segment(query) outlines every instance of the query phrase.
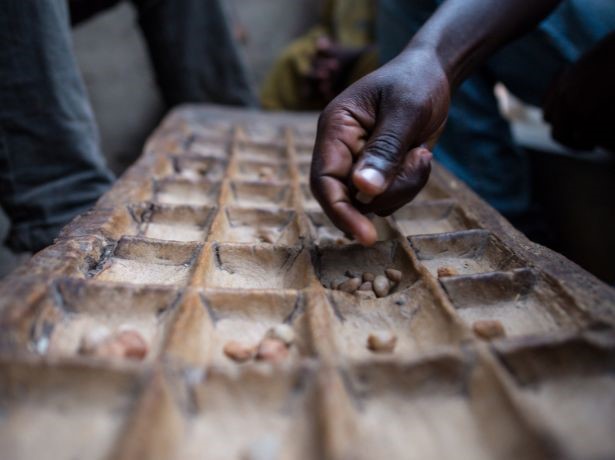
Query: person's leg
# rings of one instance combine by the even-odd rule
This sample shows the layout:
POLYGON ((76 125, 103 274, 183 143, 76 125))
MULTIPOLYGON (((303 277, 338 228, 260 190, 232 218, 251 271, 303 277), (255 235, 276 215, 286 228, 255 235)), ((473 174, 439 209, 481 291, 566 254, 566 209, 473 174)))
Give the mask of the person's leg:
POLYGON ((12 224, 8 244, 16 250, 36 251, 51 243, 63 226, 77 215, 91 207, 112 182, 112 175, 106 167, 99 148, 98 136, 89 102, 72 53, 68 10, 65 1, 21 0, 3 0, 0 4, 0 203, 10 217, 12 224))
POLYGON ((140 24, 148 46, 150 56, 164 100, 169 107, 183 103, 206 102, 233 105, 254 106, 257 100, 251 88, 225 13, 220 0, 132 0, 138 10, 140 24))

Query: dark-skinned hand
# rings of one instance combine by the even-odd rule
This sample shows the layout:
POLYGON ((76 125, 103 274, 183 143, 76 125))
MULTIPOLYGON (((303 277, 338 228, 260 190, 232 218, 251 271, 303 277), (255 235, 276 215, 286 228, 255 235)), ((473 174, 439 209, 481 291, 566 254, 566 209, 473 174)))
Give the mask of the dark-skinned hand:
POLYGON ((428 180, 431 167, 431 147, 444 126, 450 102, 450 85, 437 57, 430 50, 418 49, 405 52, 389 63, 355 83, 333 100, 321 114, 313 157, 310 180, 312 192, 328 216, 336 226, 365 245, 372 245, 378 239, 375 227, 365 214, 372 212, 381 216, 390 214, 414 198, 428 180))

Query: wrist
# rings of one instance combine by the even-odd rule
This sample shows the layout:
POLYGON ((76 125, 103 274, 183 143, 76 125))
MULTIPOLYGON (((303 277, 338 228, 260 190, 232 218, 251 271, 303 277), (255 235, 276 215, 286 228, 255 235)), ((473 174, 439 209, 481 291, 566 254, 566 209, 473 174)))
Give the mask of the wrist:
POLYGON ((446 90, 450 93, 455 80, 455 66, 447 57, 438 52, 438 49, 430 43, 412 41, 392 62, 396 63, 410 70, 416 69, 417 65, 426 67, 431 75, 441 77, 435 79, 442 84, 446 86, 446 90))

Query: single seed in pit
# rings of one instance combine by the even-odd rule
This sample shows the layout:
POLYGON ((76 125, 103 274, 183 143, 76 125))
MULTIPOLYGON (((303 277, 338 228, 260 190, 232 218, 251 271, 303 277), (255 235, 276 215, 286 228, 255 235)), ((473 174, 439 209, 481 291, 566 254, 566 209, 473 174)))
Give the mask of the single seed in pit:
POLYGON ((487 341, 499 338, 505 337, 506 333, 505 329, 500 321, 494 320, 478 320, 473 323, 472 328, 474 333, 480 338, 487 341))
POLYGON ((132 329, 125 326, 121 326, 119 332, 111 334, 106 327, 102 327, 95 329, 82 338, 78 351, 80 354, 102 358, 125 358, 137 360, 143 360, 148 352, 148 347, 146 342, 138 331, 132 329))
POLYGON ((78 351, 79 354, 87 355, 91 355, 95 354, 96 349, 111 335, 111 331, 105 326, 98 326, 87 332, 81 339, 78 351))
POLYGON ((266 337, 281 340, 287 346, 291 346, 295 339, 295 334, 294 330, 290 325, 286 324, 277 324, 268 330, 266 337))
POLYGON ((224 354, 230 359, 236 362, 241 363, 245 362, 253 358, 256 352, 255 347, 245 345, 237 341, 232 340, 226 343, 223 349, 224 354))
POLYGON ((458 275, 458 271, 453 267, 447 266, 442 266, 437 269, 437 274, 438 278, 440 278, 454 276, 458 275))
POLYGON ((362 275, 362 280, 365 282, 373 282, 375 278, 375 275, 371 272, 364 272, 362 275))
POLYGON ((123 357, 136 360, 140 360, 144 359, 148 352, 148 348, 147 344, 140 333, 138 331, 125 329, 121 331, 116 335, 115 339, 123 348, 123 357))
POLYGON ((357 295, 362 298, 369 299, 374 299, 377 297, 376 296, 373 290, 368 290, 364 291, 358 290, 355 293, 355 295, 357 295))
POLYGON ((398 283, 401 281, 402 277, 402 272, 398 270, 391 268, 389 268, 385 270, 385 274, 389 280, 390 280, 394 283, 398 283))
POLYGON ((358 290, 361 291, 371 291, 373 290, 373 286, 372 282, 368 281, 362 283, 358 290))
POLYGON ((353 293, 359 288, 362 283, 362 282, 361 278, 357 277, 346 280, 338 286, 338 290, 349 293, 353 293))
POLYGON ((389 331, 385 330, 372 332, 369 336, 368 335, 367 344, 368 349, 374 352, 381 353, 390 353, 394 351, 397 341, 396 335, 389 331))
POLYGON ((387 296, 389 292, 391 287, 390 282, 385 276, 379 275, 374 278, 373 284, 373 289, 377 297, 383 297, 387 296))
POLYGON ((272 338, 264 338, 258 346, 256 357, 257 360, 266 361, 274 363, 283 361, 288 355, 288 348, 284 342, 278 339, 272 338))

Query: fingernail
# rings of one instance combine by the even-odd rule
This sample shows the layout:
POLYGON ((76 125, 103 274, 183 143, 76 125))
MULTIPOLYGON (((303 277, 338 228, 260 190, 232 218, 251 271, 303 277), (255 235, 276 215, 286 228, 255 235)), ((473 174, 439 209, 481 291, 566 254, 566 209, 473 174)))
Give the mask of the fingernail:
POLYGON ((359 171, 358 173, 365 181, 369 183, 373 186, 377 188, 382 188, 385 184, 385 179, 383 175, 378 171, 372 168, 367 168, 359 171))
POLYGON ((356 200, 364 204, 368 204, 372 202, 373 201, 373 197, 362 192, 358 192, 356 195, 356 200))

